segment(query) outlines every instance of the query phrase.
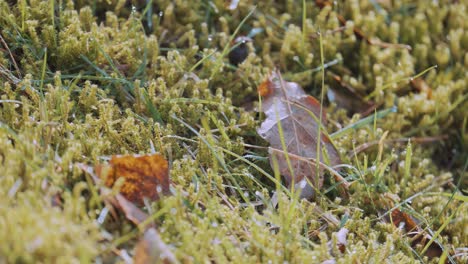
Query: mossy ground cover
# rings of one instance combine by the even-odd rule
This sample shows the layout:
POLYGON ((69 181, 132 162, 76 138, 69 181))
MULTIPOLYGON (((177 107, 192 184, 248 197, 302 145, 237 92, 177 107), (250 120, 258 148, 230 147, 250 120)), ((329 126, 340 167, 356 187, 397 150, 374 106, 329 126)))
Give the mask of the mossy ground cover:
POLYGON ((173 193, 145 207, 163 240, 181 263, 233 262, 260 263, 317 263, 334 260, 340 263, 373 263, 438 262, 440 257, 430 258, 424 254, 424 245, 413 246, 403 230, 384 220, 392 208, 398 208, 418 220, 421 227, 441 245, 449 261, 464 263, 468 260, 467 144, 468 102, 468 26, 466 1, 349 0, 322 6, 322 1, 241 1, 232 10, 226 1, 122 1, 52 1, 0 1, 0 241, 0 263, 122 262, 131 256, 142 231, 118 213, 104 215, 109 206, 99 194, 99 189, 80 164, 106 163, 111 155, 160 152, 169 162, 173 193), (330 134, 338 132, 333 139, 347 167, 340 172, 351 183, 349 200, 341 197, 330 182, 313 201, 299 200, 280 184, 280 179, 268 162, 267 144, 255 133, 264 116, 255 110, 260 103, 256 88, 276 67, 286 80, 297 82, 310 94, 319 97, 324 90, 336 88, 335 75, 379 110, 396 108, 396 112, 377 118, 356 129, 342 130, 364 118, 352 109, 345 110, 334 100, 324 100, 330 134), (228 56, 235 36, 250 36, 253 41, 242 44, 249 54, 240 64, 231 63, 228 56), (336 234, 341 226, 349 229, 346 248, 340 251, 336 234), (429 86, 422 90, 410 84, 417 78, 429 86), (273 206, 271 200, 274 193, 279 205, 273 206))

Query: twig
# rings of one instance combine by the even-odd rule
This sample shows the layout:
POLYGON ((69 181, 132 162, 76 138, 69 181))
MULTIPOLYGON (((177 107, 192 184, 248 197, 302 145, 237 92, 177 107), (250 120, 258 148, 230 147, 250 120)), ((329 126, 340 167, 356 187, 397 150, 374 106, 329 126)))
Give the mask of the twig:
POLYGON ((22 77, 21 73, 17 64, 12 53, 4 39, 2 35, 0 33, 0 40, 5 48, 8 52, 11 59, 14 67, 16 71, 19 78, 21 79, 22 77))
MULTIPOLYGON (((388 143, 406 143, 410 141, 416 143, 422 144, 429 143, 436 141, 441 141, 446 139, 449 137, 446 135, 439 135, 441 136, 427 137, 418 137, 402 138, 385 140, 383 143, 385 144, 388 143)), ((379 143, 378 139, 374 141, 368 142, 361 145, 356 148, 352 153, 348 154, 349 157, 352 157, 357 154, 367 149, 379 144, 379 143)))

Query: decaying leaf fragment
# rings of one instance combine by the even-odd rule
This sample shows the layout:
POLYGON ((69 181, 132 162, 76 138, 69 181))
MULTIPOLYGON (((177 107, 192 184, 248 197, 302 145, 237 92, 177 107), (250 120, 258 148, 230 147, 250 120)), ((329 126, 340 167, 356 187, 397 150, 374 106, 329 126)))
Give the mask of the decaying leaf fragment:
POLYGON ((108 165, 99 165, 95 167, 97 175, 104 180, 105 186, 112 187, 119 178, 123 177, 125 181, 119 192, 131 202, 139 205, 143 205, 143 199, 146 198, 152 201, 159 199, 161 195, 169 193, 169 177, 168 164, 164 157, 158 154, 137 156, 131 155, 113 156, 108 165))
MULTIPOLYGON (((269 78, 258 87, 258 91, 263 98, 261 111, 265 112, 266 118, 257 131, 259 135, 270 143, 270 163, 273 168, 276 162, 279 170, 289 186, 301 191, 301 198, 311 198, 314 194, 314 188, 321 188, 323 183, 323 170, 325 165, 333 166, 341 163, 339 155, 327 135, 323 133, 325 127, 321 127, 322 135, 318 136, 320 121, 320 104, 314 97, 307 95, 297 83, 284 81, 278 71, 274 71, 269 78), (317 175, 317 156, 320 156, 319 172, 317 175), (317 155, 317 144, 320 144, 321 153, 317 155)), ((321 123, 326 124, 325 112, 322 112, 321 123)))
POLYGON ((116 207, 122 211, 127 219, 136 225, 139 225, 143 223, 149 216, 149 215, 140 209, 121 195, 122 194, 117 194, 113 199, 109 197, 109 201, 116 207))
POLYGON ((169 263, 178 263, 175 257, 166 244, 162 240, 155 228, 148 228, 145 232, 142 238, 138 243, 135 248, 135 254, 133 260, 135 264, 169 263))
POLYGON ((347 242, 347 235, 349 231, 347 228, 341 228, 336 234, 338 245, 339 248, 342 253, 344 253, 346 248, 347 242))
MULTIPOLYGON (((134 263, 139 264, 164 263, 177 263, 177 260, 167 245, 162 240, 153 223, 149 223, 143 227, 144 233, 137 245, 135 247, 135 254, 133 258, 134 263)), ((136 225, 140 225, 150 216, 144 212, 129 201, 119 194, 114 197, 110 197, 109 201, 124 213, 127 219, 134 223, 136 225)))
POLYGON ((335 74, 331 73, 332 80, 334 81, 335 85, 331 85, 327 91, 327 96, 330 101, 336 103, 338 107, 346 109, 350 114, 360 113, 364 116, 366 116, 374 111, 377 107, 374 102, 369 102, 365 100, 363 95, 346 82, 339 76, 335 74))
MULTIPOLYGON (((417 223, 415 219, 410 215, 402 211, 397 208, 395 208, 391 213, 389 220, 397 227, 404 229, 407 236, 411 238, 411 246, 415 249, 417 245, 421 245, 425 246, 431 240, 432 236, 424 231, 417 223)), ((442 255, 443 251, 442 246, 435 241, 429 245, 428 250, 424 254, 430 258, 439 257, 442 255)))
POLYGON ((164 243, 159 235, 155 224, 148 221, 149 215, 137 206, 143 204, 143 199, 146 198, 153 200, 159 199, 160 195, 169 193, 169 171, 167 162, 164 157, 158 154, 135 156, 128 155, 120 156, 113 156, 108 165, 99 165, 95 166, 95 170, 98 177, 93 172, 92 167, 82 164, 78 164, 79 167, 91 175, 96 183, 100 183, 100 177, 108 187, 112 186, 118 178, 123 177, 125 181, 118 194, 113 195, 110 189, 101 185, 100 192, 106 202, 111 204, 117 209, 123 213, 128 220, 139 227, 144 232, 138 243, 135 247, 135 253, 133 257, 133 262, 138 264, 163 263, 178 263, 176 258, 168 246, 164 243))
POLYGON ((432 90, 428 84, 421 78, 415 78, 417 79, 412 79, 410 82, 411 87, 418 91, 420 93, 426 95, 427 100, 428 99, 432 99, 432 90))
POLYGON ((167 161, 159 154, 135 156, 130 155, 118 156, 113 156, 108 165, 99 165, 95 167, 96 173, 99 177, 103 179, 106 186, 110 187, 115 183, 118 178, 122 177, 126 180, 120 190, 120 194, 113 195, 109 195, 111 191, 105 187, 101 188, 101 195, 105 195, 107 201, 122 212, 128 220, 141 228, 144 233, 135 247, 135 254, 133 258, 133 262, 139 264, 164 263, 178 263, 175 257, 168 246, 164 243, 155 227, 155 224, 150 222, 142 225, 148 219, 149 215, 134 204, 142 204, 145 197, 153 201, 159 199, 160 195, 169 193, 169 174, 167 161))
MULTIPOLYGON (((347 244, 348 244, 347 239, 347 235, 349 231, 347 228, 342 227, 342 228, 338 229, 340 230, 332 235, 336 237, 336 245, 340 252, 343 253, 345 252, 347 244)), ((327 244, 328 247, 331 254, 332 256, 333 254, 333 241, 329 241, 327 244)))

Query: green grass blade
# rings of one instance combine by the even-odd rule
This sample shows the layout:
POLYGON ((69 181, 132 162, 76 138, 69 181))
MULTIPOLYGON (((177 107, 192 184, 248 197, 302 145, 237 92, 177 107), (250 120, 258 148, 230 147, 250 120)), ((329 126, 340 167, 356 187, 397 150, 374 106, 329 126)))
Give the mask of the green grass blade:
POLYGON ((349 125, 330 135, 332 139, 338 138, 345 134, 350 132, 352 130, 356 130, 374 122, 374 120, 382 118, 386 116, 391 113, 396 113, 397 109, 395 105, 394 107, 382 110, 377 112, 375 115, 369 116, 349 125))

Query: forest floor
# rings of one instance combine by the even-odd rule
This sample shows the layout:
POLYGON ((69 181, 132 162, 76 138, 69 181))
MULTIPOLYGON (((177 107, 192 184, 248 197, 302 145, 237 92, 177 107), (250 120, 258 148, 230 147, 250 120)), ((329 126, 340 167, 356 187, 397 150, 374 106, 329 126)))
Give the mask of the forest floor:
POLYGON ((298 1, 222 1, 158 0, 0 1, 0 198, 0 263, 156 263, 380 263, 467 263, 468 259, 468 51, 467 0, 411 1, 400 0, 298 1))

